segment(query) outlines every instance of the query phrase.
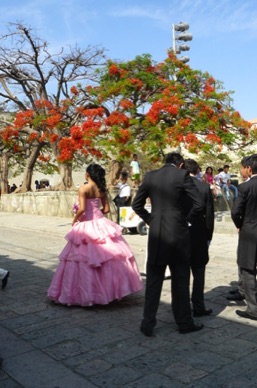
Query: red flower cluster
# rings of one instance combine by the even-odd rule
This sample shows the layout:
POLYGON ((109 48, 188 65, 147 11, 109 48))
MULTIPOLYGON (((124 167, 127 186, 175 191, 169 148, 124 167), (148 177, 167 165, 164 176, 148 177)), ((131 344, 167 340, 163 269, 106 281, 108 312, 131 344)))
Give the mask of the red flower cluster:
POLYGON ((33 133, 29 135, 27 139, 27 143, 28 141, 29 143, 35 141, 33 140, 37 139, 38 135, 37 133, 33 133))
POLYGON ((161 114, 166 113, 174 117, 176 117, 178 113, 179 109, 177 105, 173 105, 170 101, 163 101, 158 100, 160 101, 155 101, 152 105, 147 115, 147 119, 150 123, 155 124, 157 124, 161 118, 161 114))
POLYGON ((107 126, 120 125, 126 128, 129 126, 129 118, 123 113, 116 111, 115 111, 111 113, 109 117, 106 118, 105 123, 107 126))
POLYGON ((142 88, 144 84, 143 83, 140 79, 136 78, 130 78, 129 80, 133 86, 137 88, 137 89, 141 89, 142 88))
POLYGON ((199 150, 201 142, 200 144, 200 142, 197 138, 195 134, 191 133, 185 136, 185 141, 187 145, 188 149, 194 152, 198 152, 196 151, 199 150))
POLYGON ((59 138, 57 134, 50 134, 49 139, 50 143, 55 143, 58 139, 59 138))
POLYGON ((70 92, 75 95, 78 95, 79 92, 78 91, 76 87, 77 86, 73 86, 70 88, 70 92))
POLYGON ((110 76, 119 75, 120 73, 120 71, 117 65, 116 64, 112 64, 109 68, 109 72, 110 76))
POLYGON ((215 82, 214 78, 210 77, 211 78, 207 79, 204 87, 203 92, 206 96, 207 97, 209 97, 215 90, 215 82))
POLYGON ((70 128, 71 137, 72 139, 78 142, 82 140, 83 138, 83 133, 80 127, 78 126, 74 126, 70 128))
POLYGON ((33 119, 34 115, 34 114, 33 110, 28 110, 24 112, 18 112, 16 115, 15 121, 14 122, 14 126, 17 128, 21 128, 25 126, 30 124, 32 119, 33 119))
POLYGON ((85 109, 79 110, 79 108, 77 109, 79 113, 80 113, 87 117, 93 117, 91 118, 99 117, 103 117, 104 113, 104 109, 101 107, 97 108, 91 109, 85 109))
POLYGON ((47 108, 50 109, 54 109, 54 106, 50 101, 42 99, 40 100, 35 101, 35 104, 36 108, 41 109, 47 108))
POLYGON ((208 141, 214 143, 221 144, 221 140, 220 137, 215 134, 207 134, 206 137, 206 141, 208 141))
POLYGON ((62 115, 56 112, 50 116, 48 116, 44 121, 43 119, 42 124, 44 124, 50 129, 51 129, 57 126, 57 124, 61 121, 62 117, 62 115))
POLYGON ((186 118, 184 119, 180 119, 179 121, 179 125, 183 128, 187 127, 189 124, 190 126, 191 120, 190 118, 186 118))
POLYGON ((13 139, 13 138, 17 138, 19 136, 19 132, 17 130, 10 126, 7 126, 3 132, 1 134, 2 139, 6 142, 7 142, 13 139))
POLYGON ((123 143, 121 144, 125 144, 129 141, 130 137, 130 134, 128 130, 126 129, 120 129, 118 135, 118 139, 117 137, 118 142, 123 143))
POLYGON ((129 100, 122 99, 120 102, 120 107, 125 110, 128 110, 134 107, 134 104, 129 100))
POLYGON ((73 159, 74 147, 74 141, 69 137, 63 137, 60 141, 58 145, 58 150, 59 148, 60 152, 58 160, 61 162, 71 161, 73 159))

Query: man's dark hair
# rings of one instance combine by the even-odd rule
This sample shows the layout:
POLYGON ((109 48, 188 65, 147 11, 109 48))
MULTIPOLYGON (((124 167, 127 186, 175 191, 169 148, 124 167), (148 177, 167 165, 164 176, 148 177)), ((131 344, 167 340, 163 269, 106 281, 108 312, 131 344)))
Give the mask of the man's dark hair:
POLYGON ((228 168, 230 168, 230 166, 226 164, 227 165, 224 165, 223 169, 228 168))
POLYGON ((252 174, 257 174, 257 154, 252 154, 254 155, 251 155, 249 159, 248 164, 251 168, 252 170, 252 174))
POLYGON ((167 154, 165 158, 165 163, 168 164, 173 164, 177 167, 184 163, 184 159, 179 153, 175 152, 171 152, 167 154))
POLYGON ((186 159, 184 163, 184 168, 190 173, 194 175, 196 175, 198 170, 199 165, 198 164, 195 160, 188 158, 190 159, 186 159))
POLYGON ((245 168, 249 166, 249 160, 251 156, 246 156, 242 158, 241 162, 241 166, 245 168))

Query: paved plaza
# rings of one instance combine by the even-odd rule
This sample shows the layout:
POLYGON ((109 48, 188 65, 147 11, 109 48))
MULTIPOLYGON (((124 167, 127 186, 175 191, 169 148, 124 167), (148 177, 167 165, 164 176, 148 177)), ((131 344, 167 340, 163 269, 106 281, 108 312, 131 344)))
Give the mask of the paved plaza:
MULTIPOLYGON (((165 280, 158 312, 157 325, 151 338, 146 337, 138 330, 143 313, 144 291, 105 306, 81 307, 68 307, 54 304, 46 299, 46 292, 58 262, 58 254, 65 244, 64 235, 71 227, 71 218, 62 218, 0 212, 0 266, 10 271, 9 281, 5 290, 0 290, 0 354, 3 359, 3 364, 0 373, 0 388, 91 388, 95 387, 106 388, 124 387, 129 388, 172 388, 181 387, 210 388, 224 387, 228 388, 257 387, 257 322, 251 321, 238 317, 235 313, 236 308, 245 309, 245 302, 229 302, 225 297, 232 286, 236 286, 237 276, 236 256, 237 232, 228 215, 219 219, 216 223, 214 236, 210 249, 210 261, 207 267, 206 280, 206 307, 214 309, 211 317, 196 318, 206 326, 202 331, 186 334, 179 334, 171 312, 170 301, 170 280, 165 280)), ((147 236, 127 234, 125 237, 134 252, 140 271, 144 271, 147 236)))

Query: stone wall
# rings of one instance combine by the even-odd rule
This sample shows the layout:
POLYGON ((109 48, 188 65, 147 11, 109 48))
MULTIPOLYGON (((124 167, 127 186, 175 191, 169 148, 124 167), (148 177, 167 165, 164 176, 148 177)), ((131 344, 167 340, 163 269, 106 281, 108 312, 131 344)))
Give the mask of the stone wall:
POLYGON ((72 212, 73 203, 78 202, 78 192, 74 191, 51 191, 47 192, 43 191, 41 192, 31 192, 15 194, 2 194, 0 202, 0 211, 5 212, 11 212, 31 214, 40 215, 52 216, 65 217, 72 217, 73 213, 72 212))
MULTIPOLYGON (((74 203, 78 203, 78 191, 38 191, 36 192, 2 194, 0 198, 0 211, 4 212, 29 214, 64 217, 73 217, 73 213, 72 210, 74 203)), ((112 200, 118 192, 118 190, 114 188, 109 193, 110 213, 108 214, 108 218, 116 222, 116 208, 112 200)))

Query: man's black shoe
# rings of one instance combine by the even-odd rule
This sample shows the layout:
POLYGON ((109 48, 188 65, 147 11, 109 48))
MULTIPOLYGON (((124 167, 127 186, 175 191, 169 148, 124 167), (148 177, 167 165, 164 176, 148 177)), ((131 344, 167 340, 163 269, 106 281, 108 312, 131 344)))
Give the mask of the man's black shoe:
POLYGON ((240 294, 238 291, 232 294, 227 295, 226 299, 228 300, 235 301, 241 301, 245 299, 245 296, 240 294))
POLYGON ((202 324, 195 323, 190 326, 186 328, 180 329, 179 328, 179 333, 184 334, 192 332, 195 332, 200 330, 203 329, 204 325, 202 324))
POLYGON ((2 280, 2 288, 3 290, 6 286, 8 282, 8 278, 10 274, 9 270, 6 275, 2 280))
POLYGON ((212 313, 212 309, 205 309, 203 310, 197 310, 199 311, 195 310, 193 312, 193 316, 196 317, 208 316, 209 315, 212 313))
POLYGON ((229 293, 230 294, 235 294, 239 292, 238 289, 232 289, 234 290, 230 290, 229 293))
POLYGON ((257 316, 254 316, 246 312, 247 311, 236 310, 236 314, 240 316, 241 317, 257 321, 257 316))
POLYGON ((140 330, 145 336, 150 337, 153 335, 153 328, 151 327, 145 327, 142 325, 141 324, 140 330))

